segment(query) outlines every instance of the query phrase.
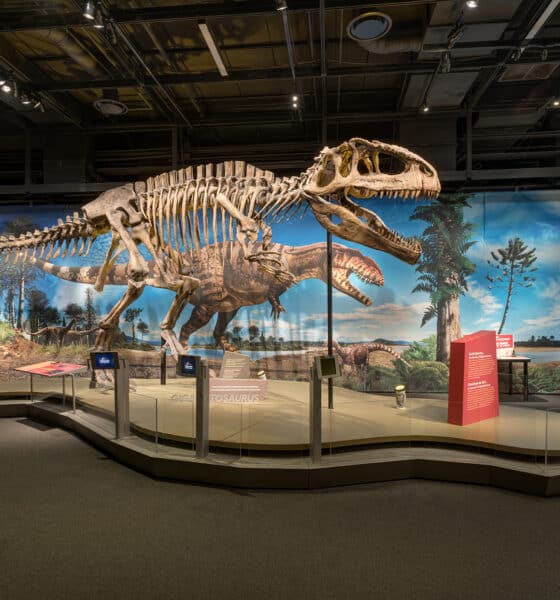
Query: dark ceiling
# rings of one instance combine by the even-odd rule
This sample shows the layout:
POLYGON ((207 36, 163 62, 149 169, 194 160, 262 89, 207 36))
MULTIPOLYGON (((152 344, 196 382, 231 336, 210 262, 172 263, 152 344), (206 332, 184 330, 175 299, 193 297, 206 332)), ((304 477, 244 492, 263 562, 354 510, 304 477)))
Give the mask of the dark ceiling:
POLYGON ((464 0, 410 0, 373 2, 341 0, 287 0, 287 10, 277 10, 277 0, 190 1, 104 0, 98 6, 105 28, 99 29, 82 14, 86 3, 79 0, 0 0, 0 71, 16 81, 18 96, 0 91, 0 200, 90 195, 117 182, 133 180, 184 165, 238 158, 282 174, 302 171, 325 142, 331 146, 353 136, 385 140, 412 148, 434 162, 448 188, 556 186, 560 178, 560 110, 553 105, 560 93, 560 0, 478 0, 478 8, 469 8, 464 0), (393 19, 390 33, 365 48, 349 37, 346 26, 356 16, 376 9, 393 19), (128 112, 119 116, 105 116, 93 106, 97 100, 122 102, 128 112), (204 23, 214 40, 225 70, 221 74, 203 35, 204 23), (23 105, 25 95, 34 101, 23 105))

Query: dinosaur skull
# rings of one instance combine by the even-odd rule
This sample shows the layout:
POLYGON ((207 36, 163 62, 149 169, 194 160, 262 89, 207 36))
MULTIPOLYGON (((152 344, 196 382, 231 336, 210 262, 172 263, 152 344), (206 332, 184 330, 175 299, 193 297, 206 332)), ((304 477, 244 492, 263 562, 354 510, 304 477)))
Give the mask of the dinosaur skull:
POLYGON ((433 166, 419 156, 403 148, 377 141, 369 141, 353 137, 336 148, 325 147, 307 172, 303 189, 308 195, 311 207, 319 222, 330 232, 345 239, 387 252, 409 263, 415 263, 420 256, 421 248, 417 240, 403 238, 388 228, 375 213, 355 203, 350 197, 362 199, 392 197, 417 198, 421 196, 436 197, 441 189, 439 179, 433 166))

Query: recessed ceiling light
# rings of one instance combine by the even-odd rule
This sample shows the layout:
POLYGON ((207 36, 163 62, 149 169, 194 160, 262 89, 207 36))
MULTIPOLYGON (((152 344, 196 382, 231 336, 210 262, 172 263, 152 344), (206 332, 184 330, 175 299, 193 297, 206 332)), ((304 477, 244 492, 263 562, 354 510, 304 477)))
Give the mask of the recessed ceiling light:
POLYGON ((387 15, 377 11, 362 14, 350 21, 347 27, 347 32, 348 36, 358 42, 375 40, 383 37, 389 32, 392 26, 392 19, 387 15))
POLYGON ((105 97, 97 100, 93 103, 96 110, 107 116, 120 116, 125 114, 129 111, 127 105, 114 98, 105 98, 105 97))

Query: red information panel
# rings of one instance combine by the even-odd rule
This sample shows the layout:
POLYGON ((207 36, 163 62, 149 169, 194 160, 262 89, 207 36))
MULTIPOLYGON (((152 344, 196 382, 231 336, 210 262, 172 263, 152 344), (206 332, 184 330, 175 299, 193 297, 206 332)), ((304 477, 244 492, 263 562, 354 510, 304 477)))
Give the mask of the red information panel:
POLYGON ((458 425, 466 425, 498 416, 499 408, 496 351, 496 335, 494 331, 479 331, 451 343, 448 413, 448 423, 458 425))
POLYGON ((85 369, 85 366, 76 364, 56 362, 46 361, 47 362, 36 363, 34 364, 16 368, 16 370, 48 377, 59 376, 73 373, 85 369))

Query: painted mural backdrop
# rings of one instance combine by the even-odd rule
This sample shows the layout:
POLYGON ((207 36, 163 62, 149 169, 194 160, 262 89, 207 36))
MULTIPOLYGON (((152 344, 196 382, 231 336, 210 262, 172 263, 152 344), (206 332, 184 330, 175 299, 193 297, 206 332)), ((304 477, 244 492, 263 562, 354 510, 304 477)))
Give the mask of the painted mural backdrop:
MULTIPOLYGON (((389 390, 397 383, 405 382, 411 390, 446 390, 449 343, 461 335, 484 328, 514 334, 518 353, 531 356, 530 384, 533 391, 551 392, 560 390, 560 305, 557 300, 560 289, 560 202, 555 191, 458 195, 420 203, 395 199, 376 202, 376 212, 396 233, 421 238, 423 253, 420 263, 412 266, 382 252, 365 249, 336 239, 332 278, 335 286, 333 309, 335 349, 342 360, 344 375, 339 384, 365 390, 389 390)), ((240 258, 235 250, 224 251, 224 273, 216 273, 215 267, 200 275, 207 283, 180 317, 176 331, 189 339, 190 351, 213 357, 222 354, 217 345, 250 353, 253 359, 265 361, 271 377, 306 378, 306 367, 273 370, 270 357, 293 357, 292 365, 305 364, 296 358, 324 348, 327 324, 324 231, 311 216, 276 225, 273 242, 298 283, 277 282, 240 258), (236 302, 227 301, 228 286, 238 289, 236 302)), ((52 266, 3 263, 0 273, 0 354, 3 358, 0 378, 10 378, 11 368, 40 356, 84 356, 95 338, 96 324, 122 294, 123 267, 115 266, 113 283, 97 294, 85 275, 66 274, 73 282, 44 272, 52 266)), ((159 324, 171 304, 173 292, 146 287, 142 297, 124 313, 117 345, 149 353, 160 347, 159 324)), ((68 213, 58 206, 2 207, 0 214, 0 232, 7 235, 49 226, 68 213)), ((109 239, 98 239, 86 259, 77 255, 52 262, 67 267, 101 266, 109 239)))

